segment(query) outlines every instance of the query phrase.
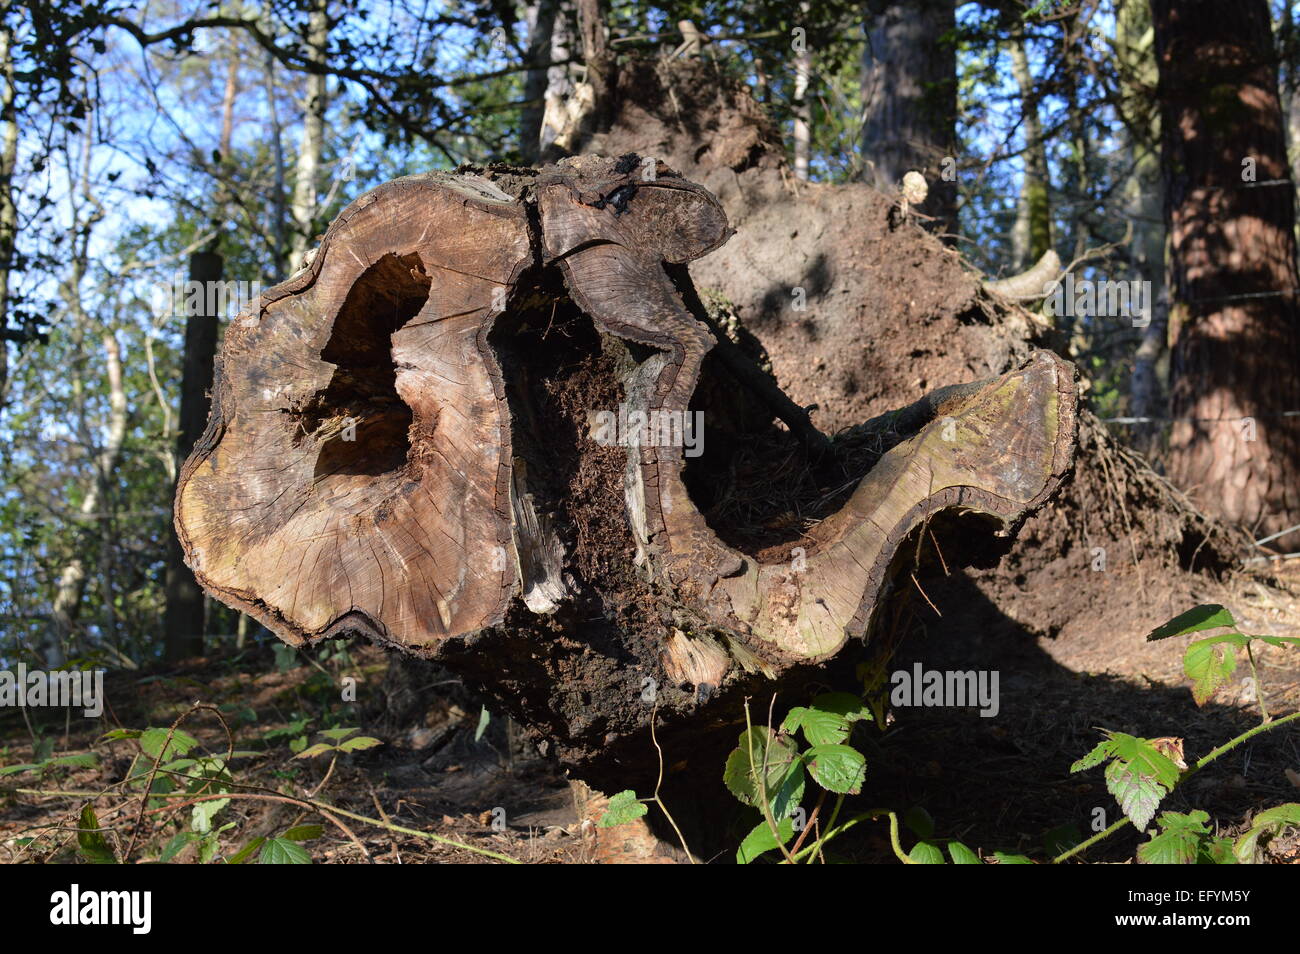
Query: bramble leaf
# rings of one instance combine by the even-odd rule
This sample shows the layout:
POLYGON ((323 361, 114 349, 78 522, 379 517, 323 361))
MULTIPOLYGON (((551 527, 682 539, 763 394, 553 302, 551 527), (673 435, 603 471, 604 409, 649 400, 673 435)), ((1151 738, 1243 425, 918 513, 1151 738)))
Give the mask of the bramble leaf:
POLYGON ((803 754, 809 773, 821 787, 838 794, 859 794, 865 775, 866 762, 862 754, 850 746, 839 744, 815 745, 803 754))
POLYGON ((1146 636, 1147 641, 1155 641, 1221 627, 1235 627, 1236 623, 1230 611, 1218 604, 1201 604, 1181 614, 1154 630, 1146 636))
POLYGON ((1265 835, 1271 835, 1289 826, 1300 826, 1300 803, 1286 803, 1262 812, 1254 818, 1251 828, 1237 839, 1233 850, 1237 860, 1242 864, 1254 863, 1257 844, 1260 838, 1265 835))
POLYGON ((1203 706, 1228 680, 1237 667, 1237 655, 1226 647, 1242 648, 1249 642, 1249 638, 1241 634, 1230 634, 1226 636, 1210 637, 1193 642, 1185 649, 1183 665, 1184 672, 1193 682, 1193 696, 1198 706, 1203 706))
POLYGON ((772 733, 764 726, 754 726, 742 733, 737 747, 728 757, 724 771, 724 782, 730 792, 747 805, 761 807, 761 791, 766 794, 771 814, 778 819, 788 815, 802 797, 804 789, 804 769, 796 746, 788 737, 772 733))
MULTIPOLYGON (((736 853, 737 864, 747 864, 763 854, 778 847, 778 843, 766 819, 762 819, 743 840, 736 853)), ((784 845, 794 836, 793 819, 789 817, 784 817, 778 820, 777 827, 781 838, 780 844, 784 845)))
POLYGON ((631 822, 647 814, 648 808, 646 804, 638 800, 634 790, 624 790, 610 797, 606 810, 598 822, 598 826, 604 828, 610 828, 631 822))

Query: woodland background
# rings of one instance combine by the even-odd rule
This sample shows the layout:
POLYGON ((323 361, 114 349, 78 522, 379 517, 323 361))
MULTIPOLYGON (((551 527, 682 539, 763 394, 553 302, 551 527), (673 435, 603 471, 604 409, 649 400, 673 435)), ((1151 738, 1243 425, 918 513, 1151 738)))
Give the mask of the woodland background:
MULTIPOLYGON (((702 293, 764 342, 776 377, 827 431, 907 403, 934 387, 1000 371, 1027 340, 1049 344, 1080 367, 1089 409, 1074 488, 1001 565, 932 596, 949 621, 921 628, 936 641, 948 627, 967 636, 962 663, 994 655, 996 625, 1057 643, 1052 657, 1076 679, 1107 670, 1176 686, 1177 664, 1107 642, 1118 631, 1131 640, 1219 586, 1263 612, 1295 613, 1278 577, 1247 584, 1228 572, 1250 566, 1285 576, 1300 517, 1300 320, 1296 307, 1295 187, 1300 160, 1300 47, 1292 3, 1117 0, 625 3, 608 0, 375 2, 0 3, 0 660, 133 671, 266 649, 275 641, 251 620, 202 595, 183 563, 170 526, 176 470, 203 429, 221 330, 238 308, 184 307, 184 282, 218 279, 266 289, 295 272, 336 213, 370 187, 400 175, 491 162, 532 164, 583 151, 656 153, 718 193, 741 228, 739 259, 692 267, 702 293), (1045 314, 1032 289, 987 284, 1022 273, 1052 254, 1079 279, 1150 282, 1150 321, 1045 314), (1179 56, 1171 9, 1206 24, 1229 17, 1254 44, 1252 66, 1179 56), (884 290, 842 278, 847 257, 888 257, 884 290), (902 174, 924 171, 931 194, 897 221, 902 174), (1211 244, 1178 243, 1200 223, 1216 223, 1211 244), (1099 548, 1112 565, 1104 586, 1088 573, 1099 548), (1192 132, 1183 119, 1199 109, 1218 123, 1192 132), (798 287, 809 306, 790 310, 798 287)), ((1097 688, 1138 703, 1123 681, 1097 688)), ((1029 733, 1040 742, 1056 731, 1048 720, 1029 733)))

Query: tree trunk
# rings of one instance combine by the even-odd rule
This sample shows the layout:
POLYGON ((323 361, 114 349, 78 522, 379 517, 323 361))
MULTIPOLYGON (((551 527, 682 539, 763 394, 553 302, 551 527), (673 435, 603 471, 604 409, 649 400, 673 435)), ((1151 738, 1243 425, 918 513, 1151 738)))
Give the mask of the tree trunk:
MULTIPOLYGON (((177 442, 178 460, 187 458, 203 431, 208 417, 220 318, 207 307, 217 296, 207 293, 223 278, 223 258, 214 252, 195 252, 190 257, 189 280, 205 291, 202 297, 203 307, 186 315, 180 415, 177 442)), ((169 661, 181 660, 202 654, 205 628, 204 593, 185 564, 179 541, 173 534, 169 540, 165 581, 164 654, 169 661)))
POLYGON ((1025 145, 1024 154, 1024 173, 1017 205, 1017 215, 1012 233, 1013 259, 1012 272, 1021 273, 1037 263, 1052 246, 1052 228, 1049 192, 1049 169, 1038 109, 1038 97, 1025 46, 1026 41, 1022 31, 1011 37, 1008 50, 1012 65, 1012 73, 1020 90, 1025 145))
POLYGON ((1293 413, 1300 409, 1300 325, 1293 189, 1286 153, 1268 6, 1263 0, 1238 3, 1227 17, 1218 3, 1153 0, 1152 9, 1159 71, 1166 219, 1171 241, 1172 430, 1169 474, 1211 511, 1263 534, 1300 523, 1300 417, 1293 413))
POLYGON ((310 60, 319 67, 321 72, 307 73, 303 125, 297 161, 291 211, 294 227, 292 239, 290 270, 301 267, 303 255, 313 245, 316 234, 318 207, 317 185, 323 152, 325 119, 328 102, 327 78, 325 71, 329 33, 328 0, 312 0, 308 23, 306 46, 310 60))
POLYGON ((539 161, 541 153, 541 136, 547 86, 547 64, 551 57, 551 49, 559 0, 537 0, 527 7, 528 36, 527 51, 529 69, 525 73, 523 98, 525 103, 521 111, 519 150, 524 162, 531 164, 539 161))
POLYGON ((713 195, 660 166, 650 179, 636 155, 617 160, 583 157, 541 170, 409 177, 380 187, 353 203, 331 227, 309 270, 271 291, 228 330, 210 425, 180 474, 175 523, 189 562, 208 592, 260 620, 293 646, 351 633, 440 662, 495 698, 596 786, 646 779, 655 762, 648 727, 655 712, 666 733, 735 726, 745 694, 810 678, 851 639, 866 637, 896 572, 923 556, 915 533, 932 522, 951 561, 954 538, 941 532, 957 512, 967 515, 966 529, 1014 524, 1048 498, 1070 466, 1076 425, 1073 369, 1045 351, 995 380, 945 389, 827 441, 711 321, 684 266, 719 247, 731 232, 713 195))
MULTIPOLYGON (((1152 310, 1135 351, 1130 384, 1129 414, 1137 418, 1162 416, 1166 406, 1158 366, 1166 352, 1168 297, 1165 283, 1167 243, 1163 217, 1163 190, 1159 154, 1159 112, 1154 95, 1158 80, 1151 35, 1150 9, 1147 0, 1125 0, 1116 16, 1116 52, 1119 63, 1125 130, 1130 173, 1123 190, 1129 218, 1133 225, 1132 260, 1140 279, 1150 283, 1152 310)), ((1148 451, 1161 431, 1155 424, 1141 424, 1128 431, 1131 444, 1148 451)))
MULTIPOLYGON (((933 228, 941 234, 956 231, 957 192, 955 178, 944 178, 945 158, 956 159, 956 119, 957 111, 955 9, 954 0, 924 0, 918 3, 890 3, 868 20, 868 38, 863 63, 862 94, 865 116, 862 135, 862 154, 868 165, 865 180, 883 192, 894 194, 906 171, 922 171, 929 184, 929 197, 922 210, 933 219, 933 228)), ((878 5, 872 2, 867 10, 875 11, 878 5)))
POLYGON ((7 19, 11 4, 5 0, 0 6, 0 85, 0 143, 0 410, 5 406, 8 387, 9 367, 8 354, 10 331, 8 325, 10 297, 10 272, 14 258, 14 248, 17 232, 17 212, 13 191, 13 176, 16 168, 18 136, 14 100, 15 95, 14 70, 11 47, 12 31, 7 19))

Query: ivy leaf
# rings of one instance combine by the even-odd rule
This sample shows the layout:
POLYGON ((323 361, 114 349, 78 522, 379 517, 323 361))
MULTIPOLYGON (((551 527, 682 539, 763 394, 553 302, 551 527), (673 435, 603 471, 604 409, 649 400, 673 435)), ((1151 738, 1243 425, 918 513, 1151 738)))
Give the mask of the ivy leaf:
POLYGON ((1196 810, 1187 814, 1169 811, 1163 812, 1158 819, 1159 833, 1152 836, 1150 840, 1138 848, 1138 861, 1148 864, 1195 864, 1200 853, 1202 840, 1211 833, 1207 826, 1210 817, 1205 811, 1196 810))
POLYGON ((1254 863, 1257 844, 1260 838, 1265 835, 1271 835, 1289 826, 1300 826, 1300 803, 1286 803, 1262 812, 1254 818, 1251 828, 1237 839, 1233 850, 1237 860, 1244 864, 1254 863))
POLYGON ((1226 647, 1243 648, 1249 641, 1249 637, 1235 633, 1222 636, 1204 638, 1191 643, 1184 652, 1183 671, 1193 682, 1193 696, 1198 706, 1203 706, 1228 680, 1237 667, 1236 653, 1226 647))
POLYGON ((610 828, 631 822, 647 814, 648 808, 646 804, 638 800, 634 790, 624 790, 610 797, 607 808, 598 823, 599 827, 610 828))
MULTIPOLYGON (((763 819, 743 840, 736 853, 737 864, 747 864, 763 854, 778 847, 778 843, 766 819, 763 819)), ((779 819, 777 826, 781 845, 787 844, 794 835, 793 818, 787 816, 779 819)))
POLYGON ((812 777, 821 787, 838 794, 859 794, 864 780, 866 764, 864 756, 851 746, 840 744, 821 744, 813 747, 804 753, 804 760, 812 777))
POLYGON ((930 841, 923 840, 917 842, 908 856, 914 864, 945 864, 943 854, 940 848, 930 841))
POLYGON ((307 850, 295 842, 282 838, 270 838, 264 842, 258 856, 258 864, 312 864, 311 856, 307 850))
POLYGON ((1220 604, 1201 604, 1183 613, 1149 633, 1146 640, 1153 641, 1179 636, 1221 627, 1235 627, 1236 623, 1231 613, 1220 604))
POLYGON ((964 844, 955 841, 949 843, 948 850, 954 864, 975 864, 977 865, 982 863, 977 854, 964 844))

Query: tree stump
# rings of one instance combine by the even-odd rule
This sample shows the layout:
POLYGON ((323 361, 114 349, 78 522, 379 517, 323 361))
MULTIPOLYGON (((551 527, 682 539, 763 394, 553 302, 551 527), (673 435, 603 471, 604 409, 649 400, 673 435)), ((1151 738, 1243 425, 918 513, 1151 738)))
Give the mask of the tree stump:
POLYGON ((174 520, 190 566, 206 589, 297 647, 356 633, 403 652, 436 659, 494 698, 579 777, 604 790, 654 783, 659 741, 671 768, 702 755, 698 740, 743 723, 742 698, 812 678, 851 641, 870 637, 895 578, 919 558, 921 531, 951 564, 975 541, 1006 534, 1050 497, 1072 464, 1076 400, 1073 366, 1044 351, 1001 378, 941 390, 911 406, 826 439, 709 314, 696 295, 685 264, 721 246, 731 232, 714 196, 658 164, 626 157, 579 157, 538 171, 490 168, 396 179, 359 198, 334 221, 309 267, 267 293, 226 331, 208 428, 180 473, 174 520))

